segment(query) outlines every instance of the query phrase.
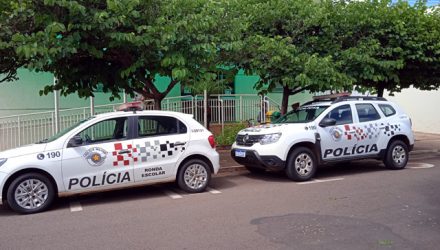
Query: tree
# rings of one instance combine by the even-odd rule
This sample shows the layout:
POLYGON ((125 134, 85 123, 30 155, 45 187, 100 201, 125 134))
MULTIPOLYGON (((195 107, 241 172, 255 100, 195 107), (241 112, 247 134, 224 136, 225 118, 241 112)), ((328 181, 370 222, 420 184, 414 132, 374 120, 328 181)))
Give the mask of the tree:
POLYGON ((392 93, 411 86, 419 89, 428 90, 437 89, 440 85, 440 16, 438 10, 429 12, 426 6, 426 1, 420 1, 412 6, 403 1, 393 3, 387 0, 373 1, 338 2, 330 1, 326 3, 332 29, 336 31, 331 38, 338 46, 339 53, 334 57, 344 64, 344 72, 356 80, 355 84, 362 90, 372 90, 376 92, 381 97, 386 89, 392 93))
MULTIPOLYGON (((353 80, 341 71, 341 63, 334 60, 332 46, 325 47, 318 37, 326 35, 320 33, 320 27, 325 20, 326 15, 320 2, 310 0, 304 1, 286 0, 265 1, 253 0, 248 0, 240 7, 246 12, 245 19, 249 26, 248 30, 244 35, 244 46, 236 62, 250 73, 260 75, 260 80, 256 85, 256 90, 270 91, 281 84, 283 90, 281 113, 285 113, 287 109, 289 96, 305 90, 313 92, 319 91, 351 89, 353 80), (314 43, 320 43, 320 46, 315 46, 314 43), (325 51, 319 50, 326 47, 325 51)), ((321 40, 328 41, 328 39, 321 40)))
POLYGON ((46 94, 55 89, 61 90, 61 94, 65 95, 77 92, 80 97, 93 96, 93 93, 101 84, 104 92, 111 92, 113 97, 119 97, 119 91, 124 90, 130 94, 137 92, 149 99, 155 99, 155 108, 160 109, 161 101, 178 82, 185 84, 194 79, 203 79, 213 72, 213 65, 228 65, 227 55, 235 49, 237 25, 233 25, 233 20, 227 18, 228 10, 227 1, 196 0, 192 1, 130 0, 80 0, 76 1, 50 0, 40 1, 25 0, 16 2, 1 1, 6 8, 2 11, 1 27, 7 27, 7 32, 11 33, 9 40, 5 34, 1 36, 0 48, 2 55, 0 70, 15 77, 14 71, 18 66, 37 71, 51 72, 58 78, 57 86, 46 86, 42 93, 46 94), (162 93, 154 84, 156 76, 170 76, 170 83, 162 93), (15 59, 17 64, 8 67, 3 51, 12 52, 9 57, 15 59))

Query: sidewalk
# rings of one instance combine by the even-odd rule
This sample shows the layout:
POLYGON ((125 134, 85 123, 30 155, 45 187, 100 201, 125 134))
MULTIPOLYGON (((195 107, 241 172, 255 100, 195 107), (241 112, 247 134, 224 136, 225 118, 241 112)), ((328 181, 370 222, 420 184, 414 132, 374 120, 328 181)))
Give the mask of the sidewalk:
MULTIPOLYGON (((420 155, 434 153, 440 153, 440 134, 434 134, 418 132, 415 132, 415 143, 413 151, 409 154, 414 155, 420 155)), ((244 167, 235 162, 232 158, 230 154, 230 149, 217 149, 220 155, 220 160, 221 172, 227 171, 231 171, 244 169, 244 167)))
POLYGON ((440 152, 440 134, 426 133, 419 132, 415 132, 415 141, 414 150, 410 153, 413 154, 420 154, 432 152, 440 152))

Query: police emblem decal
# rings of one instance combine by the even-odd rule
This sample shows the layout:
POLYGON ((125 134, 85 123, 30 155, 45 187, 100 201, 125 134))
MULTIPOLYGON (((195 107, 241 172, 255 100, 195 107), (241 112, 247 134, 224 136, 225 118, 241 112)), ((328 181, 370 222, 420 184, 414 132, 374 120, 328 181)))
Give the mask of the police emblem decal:
POLYGON ((91 166, 99 166, 103 164, 104 163, 108 152, 105 150, 101 148, 97 147, 93 147, 93 148, 88 149, 84 154, 83 156, 91 166))
POLYGON ((330 130, 331 137, 332 135, 333 140, 337 141, 341 140, 342 136, 343 133, 341 129, 337 127, 335 127, 330 130))

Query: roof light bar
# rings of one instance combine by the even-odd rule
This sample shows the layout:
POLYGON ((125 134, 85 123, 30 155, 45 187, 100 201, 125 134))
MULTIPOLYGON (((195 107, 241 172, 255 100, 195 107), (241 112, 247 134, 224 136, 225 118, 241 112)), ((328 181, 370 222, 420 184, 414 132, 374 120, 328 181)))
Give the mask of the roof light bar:
POLYGON ((133 102, 125 103, 121 105, 117 108, 117 111, 140 111, 144 109, 143 104, 142 102, 138 101, 137 102, 133 102))

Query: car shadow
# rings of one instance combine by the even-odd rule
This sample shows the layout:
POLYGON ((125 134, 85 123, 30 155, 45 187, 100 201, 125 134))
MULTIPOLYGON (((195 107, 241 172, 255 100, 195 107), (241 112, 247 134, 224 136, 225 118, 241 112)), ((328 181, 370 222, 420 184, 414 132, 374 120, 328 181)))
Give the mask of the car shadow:
MULTIPOLYGON (((168 198, 166 192, 171 191, 183 196, 191 194, 182 190, 174 183, 163 183, 161 184, 148 185, 137 187, 133 187, 117 190, 111 190, 97 193, 81 194, 74 196, 56 199, 58 204, 54 204, 53 209, 67 207, 69 207, 71 202, 79 202, 85 206, 90 206, 102 204, 117 203, 123 203, 131 201, 161 198, 168 198)), ((233 188, 236 184, 222 177, 217 178, 213 178, 208 188, 223 190, 233 188)), ((210 193, 207 189, 204 193, 210 193)))
MULTIPOLYGON (((118 190, 112 190, 94 193, 79 194, 77 195, 66 197, 61 197, 56 199, 47 212, 52 211, 57 211, 70 208, 71 203, 78 202, 85 206, 90 206, 102 204, 119 203, 123 203, 131 201, 160 198, 168 198, 166 192, 171 191, 183 196, 190 194, 182 190, 175 183, 171 182, 169 183, 155 184, 136 187, 131 187, 118 190)), ((237 185, 233 182, 234 177, 226 177, 220 177, 212 178, 209 187, 204 193, 209 193, 209 188, 219 190, 234 188, 237 185)), ((0 208, 0 216, 6 216, 21 215, 11 210, 7 204, 3 204, 0 208)))
MULTIPOLYGON (((342 163, 333 163, 321 166, 319 166, 314 178, 323 178, 321 179, 330 178, 343 177, 347 176, 367 174, 371 172, 388 171, 382 162, 377 160, 361 160, 357 161, 342 163)), ((254 180, 260 180, 276 182, 292 182, 288 178, 284 171, 267 171, 260 173, 254 173, 248 172, 241 175, 254 180)))

